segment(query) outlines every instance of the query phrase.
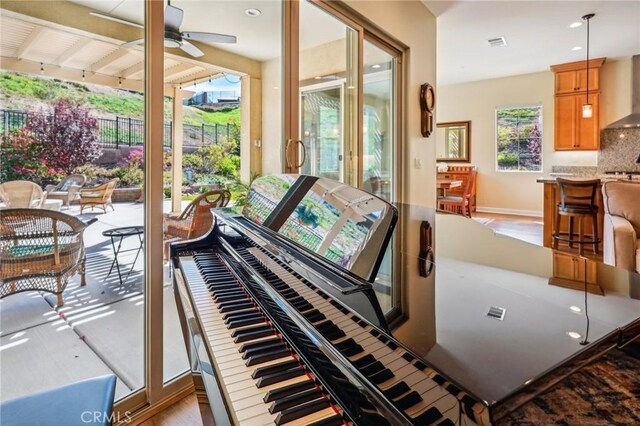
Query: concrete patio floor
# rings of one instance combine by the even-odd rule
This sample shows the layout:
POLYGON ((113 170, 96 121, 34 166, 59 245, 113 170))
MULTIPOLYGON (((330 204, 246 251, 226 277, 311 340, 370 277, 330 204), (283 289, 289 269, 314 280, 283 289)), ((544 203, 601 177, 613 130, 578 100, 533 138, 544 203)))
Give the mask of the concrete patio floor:
MULTIPOLYGON (((98 220, 86 229, 84 239, 87 255, 87 286, 81 287, 78 275, 71 278, 63 294, 64 305, 56 310, 56 295, 43 292, 27 292, 13 295, 0 300, 0 400, 7 400, 91 377, 112 373, 117 375, 116 400, 144 386, 144 330, 143 257, 141 253, 129 274, 136 251, 121 253, 118 257, 124 277, 121 286, 116 269, 107 277, 114 255, 109 237, 103 237, 102 232, 113 227, 143 225, 143 204, 119 203, 106 214, 86 211, 81 216, 78 205, 61 211, 86 219, 95 216, 98 220)), ((176 309, 172 286, 165 266, 164 295, 164 380, 166 381, 188 369, 188 362, 176 309)), ((139 242, 136 236, 123 239, 122 250, 137 248, 139 242)), ((164 210, 170 210, 167 202, 164 210)))

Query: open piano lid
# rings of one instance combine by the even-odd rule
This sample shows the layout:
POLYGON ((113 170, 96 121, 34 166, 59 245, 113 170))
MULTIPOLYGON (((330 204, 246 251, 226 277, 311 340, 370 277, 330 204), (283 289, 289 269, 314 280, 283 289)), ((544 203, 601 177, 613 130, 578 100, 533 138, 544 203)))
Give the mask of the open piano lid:
POLYGON ((246 219, 270 230, 282 237, 320 256, 331 263, 369 282, 374 281, 397 220, 397 211, 395 207, 383 200, 371 194, 336 181, 307 175, 283 175, 265 175, 254 180, 249 191, 246 204, 241 211, 235 208, 235 213, 240 214, 246 219))

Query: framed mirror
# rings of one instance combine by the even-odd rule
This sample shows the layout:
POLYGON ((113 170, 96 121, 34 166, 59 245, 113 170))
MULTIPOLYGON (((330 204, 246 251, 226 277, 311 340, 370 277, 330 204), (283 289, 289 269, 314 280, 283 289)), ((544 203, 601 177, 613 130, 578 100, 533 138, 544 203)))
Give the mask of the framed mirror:
POLYGON ((471 121, 460 121, 458 122, 438 123, 436 133, 436 149, 437 161, 458 162, 470 162, 471 125, 471 121))

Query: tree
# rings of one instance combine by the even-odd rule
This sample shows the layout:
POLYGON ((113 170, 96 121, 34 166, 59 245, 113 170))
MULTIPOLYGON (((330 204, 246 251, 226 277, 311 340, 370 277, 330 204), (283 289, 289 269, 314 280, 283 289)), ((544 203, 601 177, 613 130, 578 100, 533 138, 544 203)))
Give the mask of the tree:
POLYGON ((45 146, 44 156, 49 166, 63 171, 67 174, 72 173, 74 169, 99 158, 102 153, 102 147, 99 141, 99 131, 97 119, 90 116, 90 110, 70 99, 61 99, 54 106, 54 115, 38 114, 29 114, 25 127, 30 134, 45 146))

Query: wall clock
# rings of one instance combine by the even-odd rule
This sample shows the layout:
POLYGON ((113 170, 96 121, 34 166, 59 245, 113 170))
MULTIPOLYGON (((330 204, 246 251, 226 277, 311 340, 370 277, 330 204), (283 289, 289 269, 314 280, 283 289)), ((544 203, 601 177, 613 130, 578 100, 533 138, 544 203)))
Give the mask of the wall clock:
POLYGON ((428 83, 421 84, 420 96, 421 118, 421 133, 423 137, 429 137, 433 130, 433 112, 435 105, 435 97, 434 88, 428 83))

